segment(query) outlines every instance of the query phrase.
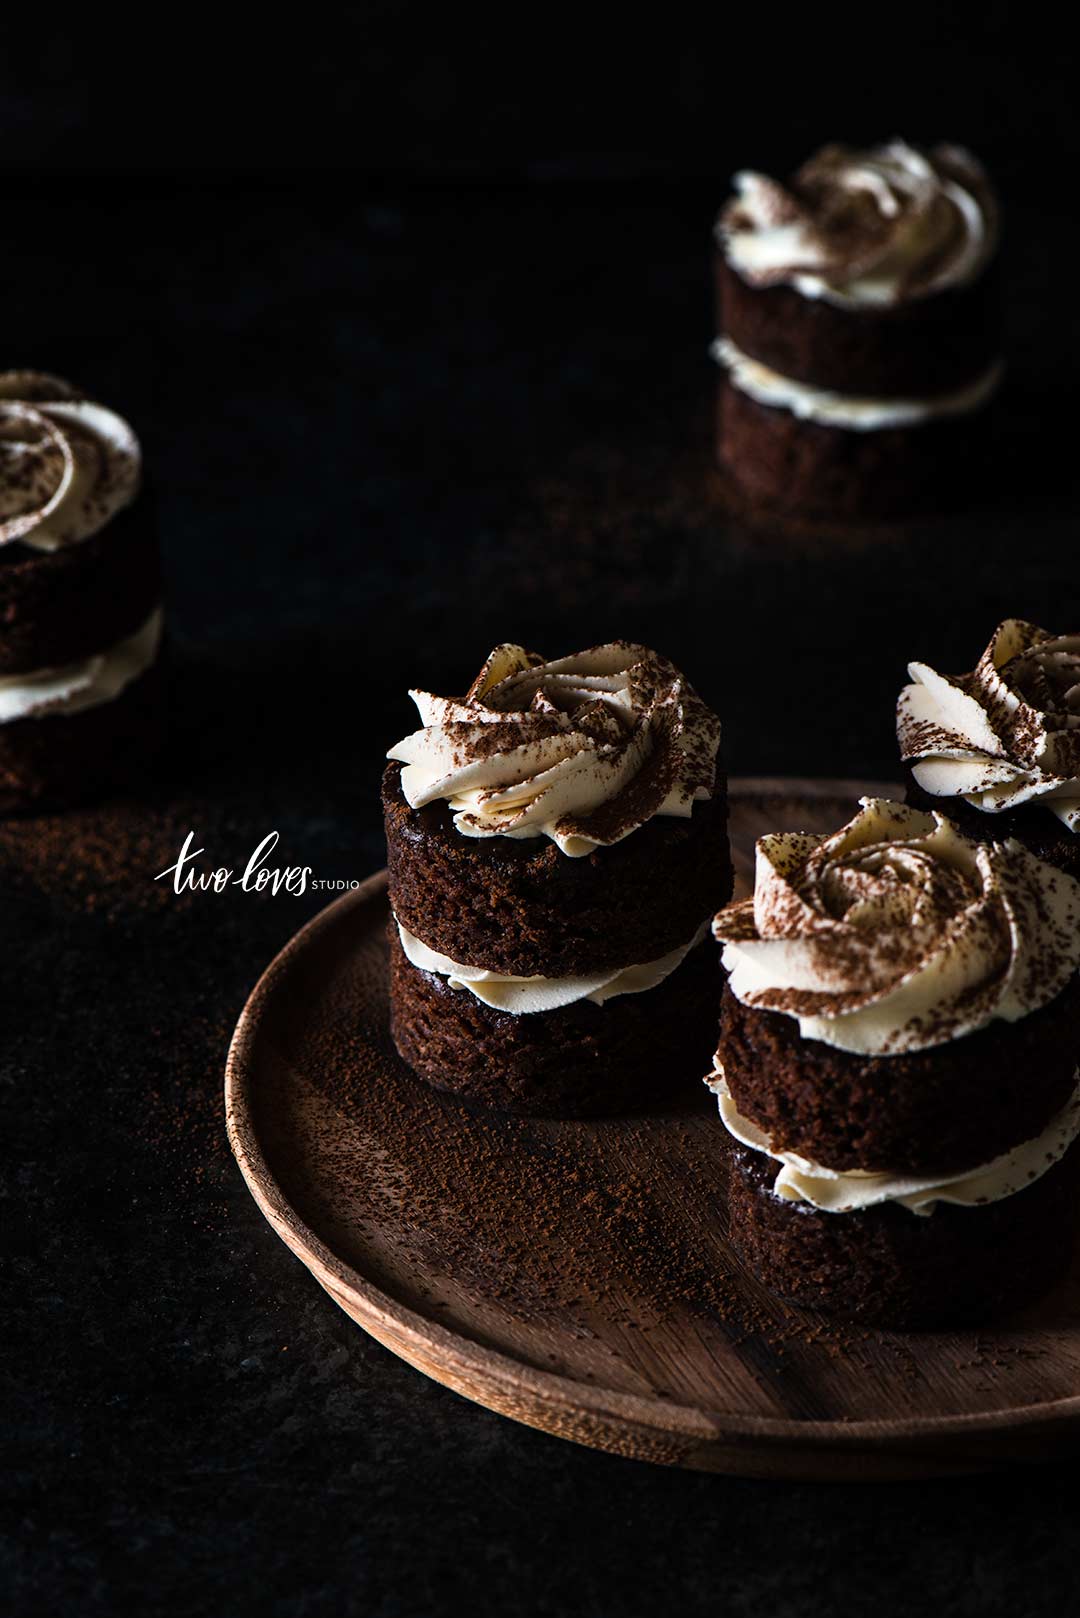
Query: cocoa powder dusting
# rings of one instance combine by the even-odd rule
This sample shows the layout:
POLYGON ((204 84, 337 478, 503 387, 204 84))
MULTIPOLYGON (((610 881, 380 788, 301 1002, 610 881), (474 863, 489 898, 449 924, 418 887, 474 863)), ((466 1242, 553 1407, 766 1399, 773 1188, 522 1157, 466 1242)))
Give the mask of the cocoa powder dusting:
MULTIPOLYGON (((234 1172, 223 1127, 222 1074, 228 1045, 243 998, 265 959, 289 933, 289 912, 271 913, 257 898, 233 892, 228 897, 175 889, 171 879, 154 879, 174 863, 190 829, 207 848, 206 864, 254 845, 259 831, 233 824, 220 806, 193 796, 174 801, 122 798, 48 814, 0 821, 0 894, 16 929, 23 925, 23 907, 42 907, 62 953, 65 986, 77 980, 82 998, 101 1004, 102 1021, 93 1046, 102 1072, 128 1097, 122 1120, 125 1170, 135 1178, 149 1164, 154 1194, 183 1225, 216 1231, 223 1221, 234 1172), (268 947, 263 936, 277 924, 281 935, 268 947)), ((70 994, 56 1010, 53 1036, 59 1049, 85 1034, 65 1021, 83 1001, 70 994)))
POLYGON ((169 881, 155 882, 156 875, 172 864, 189 829, 207 825, 211 812, 206 804, 190 800, 151 809, 139 802, 120 800, 54 814, 0 821, 0 883, 7 892, 35 892, 62 901, 66 908, 106 917, 191 904, 192 894, 175 894, 169 881))
POLYGON ((678 1317, 714 1322, 734 1344, 764 1339, 775 1353, 794 1342, 817 1345, 831 1355, 849 1353, 865 1334, 792 1310, 766 1295, 740 1268, 722 1240, 724 1215, 719 1126, 711 1099, 688 1086, 668 1114, 577 1123, 536 1120, 479 1111, 427 1087, 396 1057, 387 1034, 382 963, 371 944, 360 964, 317 991, 321 970, 314 962, 303 993, 316 999, 288 1013, 288 1058, 279 1087, 264 1097, 263 1141, 272 1169, 303 1218, 348 1262, 424 1313, 438 1308, 439 1276, 453 1292, 455 1314, 473 1308, 565 1334, 569 1313, 588 1336, 602 1323, 643 1333, 671 1331, 678 1317))

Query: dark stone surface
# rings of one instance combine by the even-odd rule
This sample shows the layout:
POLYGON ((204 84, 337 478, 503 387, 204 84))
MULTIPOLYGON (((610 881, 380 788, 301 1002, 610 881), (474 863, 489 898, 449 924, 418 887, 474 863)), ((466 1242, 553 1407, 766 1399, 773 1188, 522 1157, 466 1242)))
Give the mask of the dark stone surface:
POLYGON ((455 1610, 586 1615, 746 1612, 1062 1613, 1077 1590, 1071 1467, 927 1486, 816 1487, 680 1475, 595 1455, 511 1425, 426 1381, 354 1329, 281 1245, 255 1209, 225 1149, 218 1096, 228 1033, 259 970, 326 896, 171 895, 153 881, 191 827, 208 860, 238 867, 272 826, 281 832, 280 857, 329 877, 361 877, 380 862, 379 755, 410 724, 407 684, 465 685, 493 640, 518 637, 553 655, 612 634, 641 636, 678 660, 722 714, 731 772, 895 774, 891 708, 908 656, 969 668, 999 617, 1013 611, 1064 629, 1077 604, 1071 450, 1053 424, 1077 368, 1053 300, 1068 293, 1068 224, 1013 215, 1014 375, 1008 427, 997 448, 1017 493, 974 499, 974 515, 869 540, 782 542, 724 519, 710 462, 709 227, 717 189, 553 189, 361 195, 352 187, 169 192, 148 185, 25 196, 2 266, 3 359, 70 372, 130 415, 145 437, 158 489, 176 653, 177 750, 173 779, 140 801, 0 830, 0 953, 8 1282, 4 1609, 13 1613, 143 1613, 435 1615, 455 1610))
POLYGON ((966 140, 999 172, 1053 193, 1076 142, 1075 57, 1063 40, 1049 41, 1021 0, 944 0, 906 6, 868 50, 868 16, 857 0, 834 0, 827 14, 785 3, 657 15, 648 27, 615 26, 607 7, 551 7, 541 19, 480 0, 470 8, 468 28, 450 8, 389 0, 331 7, 309 26, 257 28, 242 9, 192 1, 149 71, 139 31, 104 27, 94 13, 66 6, 62 27, 43 31, 33 14, 12 13, 9 34, 27 36, 0 54, 0 100, 6 118, 0 172, 336 174, 342 176, 524 177, 723 175, 748 164, 786 175, 824 141, 873 142, 897 133, 917 141, 966 140))

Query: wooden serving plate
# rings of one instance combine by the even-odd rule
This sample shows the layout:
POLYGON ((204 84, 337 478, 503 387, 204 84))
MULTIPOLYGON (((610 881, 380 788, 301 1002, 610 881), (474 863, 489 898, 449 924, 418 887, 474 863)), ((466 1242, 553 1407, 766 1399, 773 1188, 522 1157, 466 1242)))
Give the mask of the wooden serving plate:
MULTIPOLYGON (((564 1438, 654 1462, 756 1476, 895 1478, 977 1470, 1005 1460, 1039 1458, 1074 1440, 1080 1427, 1080 1272, 1033 1311, 987 1330, 933 1334, 868 1333, 836 1327, 772 1301, 742 1269, 724 1241, 724 1211, 715 1162, 720 1123, 713 1099, 686 1074, 675 1103, 663 1115, 587 1122, 533 1121, 474 1111, 425 1087, 398 1059, 388 1039, 385 982, 387 901, 382 873, 333 904, 297 934, 264 974, 239 1020, 227 1062, 226 1107, 230 1142, 253 1196, 275 1230, 340 1306, 382 1344, 425 1373, 486 1407, 564 1438)), ((742 892, 751 873, 754 838, 769 829, 832 830, 850 815, 860 791, 888 792, 880 783, 777 780, 732 783, 732 837, 742 892)))

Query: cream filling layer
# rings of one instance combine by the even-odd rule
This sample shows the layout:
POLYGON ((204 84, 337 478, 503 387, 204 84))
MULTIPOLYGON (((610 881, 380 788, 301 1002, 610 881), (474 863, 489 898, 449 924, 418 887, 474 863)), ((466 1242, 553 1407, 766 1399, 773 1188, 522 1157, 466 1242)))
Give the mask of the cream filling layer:
POLYGON ((651 962, 582 976, 551 978, 540 976, 518 977, 460 964, 422 943, 397 921, 402 950, 416 968, 446 977, 451 988, 464 989, 489 1006, 512 1015, 525 1015, 551 1011, 586 999, 598 1005, 618 996, 648 991, 663 982, 706 935, 708 923, 703 923, 688 943, 651 962))
POLYGON ((0 725, 27 718, 45 718, 55 715, 70 715, 113 700, 154 662, 160 646, 163 622, 162 608, 156 607, 144 624, 132 635, 104 651, 65 666, 0 678, 0 725))
POLYGON ((717 1097, 721 1119, 731 1136, 750 1149, 768 1156, 780 1165, 772 1190, 777 1197, 831 1213, 846 1213, 894 1202, 921 1216, 929 1216, 941 1202, 966 1207, 1000 1201, 1029 1187, 1059 1161, 1080 1133, 1080 1069, 1074 1094, 1041 1134, 984 1165, 951 1175, 920 1178, 859 1170, 834 1171, 792 1152, 772 1151, 768 1136, 738 1112, 718 1063, 717 1069, 705 1082, 717 1097))
POLYGON ((869 431, 925 424, 932 420, 971 413, 987 403, 1000 384, 1004 368, 999 360, 975 381, 954 392, 926 398, 880 398, 852 395, 817 387, 784 376, 748 356, 728 337, 719 337, 711 345, 710 354, 725 369, 733 385, 760 404, 786 410, 800 419, 854 431, 869 431))

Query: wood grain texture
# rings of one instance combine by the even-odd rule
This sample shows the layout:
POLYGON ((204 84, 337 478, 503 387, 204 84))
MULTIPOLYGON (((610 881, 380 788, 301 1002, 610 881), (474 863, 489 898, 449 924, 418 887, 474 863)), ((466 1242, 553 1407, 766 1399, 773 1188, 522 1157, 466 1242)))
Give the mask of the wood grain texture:
MULTIPOLYGON (((226 1071, 229 1139, 254 1198, 275 1230, 346 1313, 395 1354, 462 1395, 524 1423, 584 1444, 651 1461, 754 1476, 888 1479, 978 1470, 1007 1460, 1033 1460, 1075 1442, 1080 1429, 1080 1270, 1032 1312, 978 1332, 899 1334, 852 1332, 783 1308, 743 1272, 723 1240, 723 1200, 714 1162, 719 1123, 710 1097, 687 1075, 669 1112, 641 1118, 570 1122, 482 1117, 420 1084, 388 1045, 385 999, 385 878, 380 874, 324 911, 292 940, 259 982, 237 1026, 226 1071)), ((884 783, 743 780, 731 784, 738 892, 746 892, 756 836, 775 829, 831 830, 849 816, 859 792, 889 790, 884 783)))

